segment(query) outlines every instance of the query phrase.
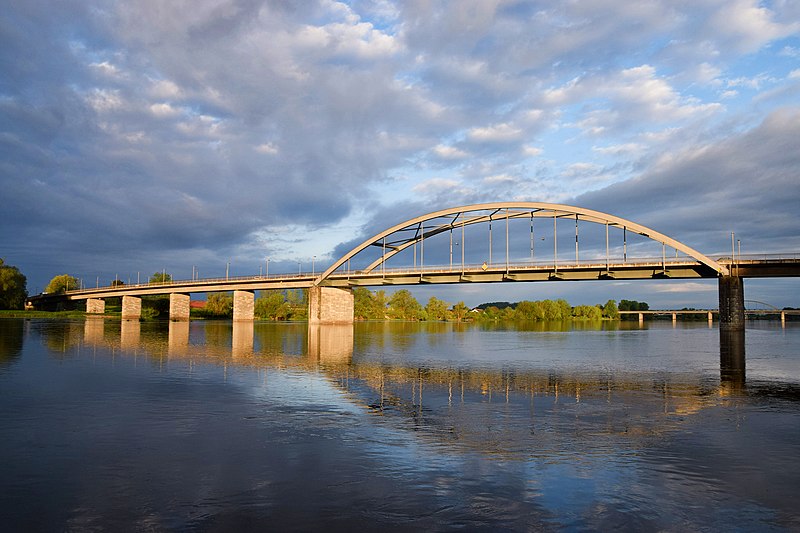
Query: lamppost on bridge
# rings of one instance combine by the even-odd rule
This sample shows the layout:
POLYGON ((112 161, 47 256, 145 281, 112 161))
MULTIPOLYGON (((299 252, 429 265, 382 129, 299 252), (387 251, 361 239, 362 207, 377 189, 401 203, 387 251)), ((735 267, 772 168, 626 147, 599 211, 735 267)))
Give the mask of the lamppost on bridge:
POLYGON ((316 257, 314 254, 312 257, 312 276, 316 275, 315 274, 315 261, 316 257))
POLYGON ((301 263, 302 262, 298 261, 298 273, 300 276, 301 272, 301 263))
POLYGON ((268 277, 269 275, 269 265, 270 259, 271 258, 267 257, 265 259, 265 276, 268 277))
POLYGON ((226 280, 230 279, 229 278, 229 272, 230 262, 229 260, 226 264, 226 280))

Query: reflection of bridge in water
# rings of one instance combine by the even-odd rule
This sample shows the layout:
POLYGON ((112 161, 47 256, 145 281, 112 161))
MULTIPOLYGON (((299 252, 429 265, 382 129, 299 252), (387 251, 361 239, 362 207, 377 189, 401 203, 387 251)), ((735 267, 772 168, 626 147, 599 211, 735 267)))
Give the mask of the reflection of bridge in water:
MULTIPOLYGON (((145 323, 89 317, 84 324, 72 323, 61 337, 46 340, 54 351, 76 349, 95 352, 98 347, 123 358, 140 358, 158 366, 182 364, 220 367, 227 378, 230 371, 239 368, 269 372, 300 371, 324 377, 344 398, 377 415, 390 417, 438 442, 442 439, 472 448, 499 453, 511 448, 536 444, 538 451, 557 453, 562 439, 601 438, 653 439, 680 426, 687 418, 710 407, 737 401, 741 395, 779 394, 794 402, 800 399, 800 391, 782 386, 778 392, 763 384, 748 385, 745 380, 744 332, 723 332, 720 337, 720 379, 682 371, 639 372, 616 369, 546 368, 507 366, 496 368, 450 365, 421 365, 360 355, 383 352, 383 342, 393 342, 400 346, 409 337, 406 329, 390 334, 383 323, 358 324, 356 336, 352 326, 256 323, 196 322, 145 323), (528 413, 531 422, 527 429, 504 421, 502 413, 528 413)), ((442 323, 423 327, 428 334, 465 331, 470 326, 442 323)), ((635 330, 637 323, 615 326, 635 330)))
MULTIPOLYGON (((675 414, 690 414, 731 395, 757 393, 757 389, 748 389, 745 379, 745 349, 743 332, 723 332, 720 337, 720 377, 718 381, 679 371, 653 375, 621 370, 603 371, 574 368, 559 369, 513 368, 493 370, 481 367, 423 367, 354 357, 355 344, 360 352, 374 350, 370 342, 379 342, 382 334, 354 336, 352 327, 347 325, 265 324, 218 322, 173 322, 158 325, 127 321, 90 317, 81 328, 77 324, 60 339, 55 339, 53 346, 105 347, 123 356, 144 357, 161 365, 184 361, 228 367, 271 368, 295 368, 324 375, 339 388, 347 389, 363 407, 386 414, 403 414, 413 417, 427 416, 429 407, 465 402, 516 403, 542 398, 563 404, 597 401, 643 402, 639 409, 675 414)), ((447 330, 460 327, 456 324, 440 324, 447 330)))

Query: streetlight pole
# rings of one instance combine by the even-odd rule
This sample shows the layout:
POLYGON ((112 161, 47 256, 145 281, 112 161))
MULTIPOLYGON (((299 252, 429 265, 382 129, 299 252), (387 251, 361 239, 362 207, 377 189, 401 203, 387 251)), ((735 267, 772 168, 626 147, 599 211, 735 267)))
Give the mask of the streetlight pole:
POLYGON ((226 264, 226 280, 230 279, 229 278, 229 272, 230 262, 229 260, 226 264))
POLYGON ((316 275, 315 274, 315 261, 316 257, 314 254, 312 257, 312 276, 316 275))

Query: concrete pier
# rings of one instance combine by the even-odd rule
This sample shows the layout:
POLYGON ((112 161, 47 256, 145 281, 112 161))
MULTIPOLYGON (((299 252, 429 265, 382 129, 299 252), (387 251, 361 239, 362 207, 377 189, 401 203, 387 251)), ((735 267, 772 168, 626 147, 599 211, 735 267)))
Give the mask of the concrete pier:
POLYGON ((248 291, 237 291, 239 290, 233 292, 233 321, 254 321, 254 292, 248 291))
POLYGON ((141 298, 130 296, 122 296, 122 311, 121 316, 122 320, 139 320, 141 317, 141 298))
POLYGON ((309 324, 352 324, 354 320, 354 296, 352 290, 330 287, 325 287, 315 286, 308 289, 309 311, 308 316, 309 324))
POLYGON ((719 307, 720 329, 724 331, 735 331, 744 330, 745 326, 744 299, 744 291, 743 280, 741 277, 729 276, 723 276, 719 278, 719 307))
POLYGON ((169 317, 171 321, 188 321, 190 317, 190 297, 188 294, 172 293, 169 295, 170 300, 169 317))
POLYGON ((91 314, 104 314, 105 310, 105 302, 103 299, 95 298, 91 298, 86 300, 86 313, 91 314))

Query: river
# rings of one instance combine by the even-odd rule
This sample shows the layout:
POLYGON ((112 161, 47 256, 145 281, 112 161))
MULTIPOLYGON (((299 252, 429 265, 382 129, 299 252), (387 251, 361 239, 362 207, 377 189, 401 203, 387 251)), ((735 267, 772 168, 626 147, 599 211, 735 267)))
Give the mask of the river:
POLYGON ((371 323, 309 329, 305 323, 137 322, 90 318, 81 320, 0 319, 0 525, 3 531, 204 531, 267 530, 498 531, 800 531, 800 324, 749 320, 745 337, 729 338, 703 323, 619 322, 541 324, 371 323))

